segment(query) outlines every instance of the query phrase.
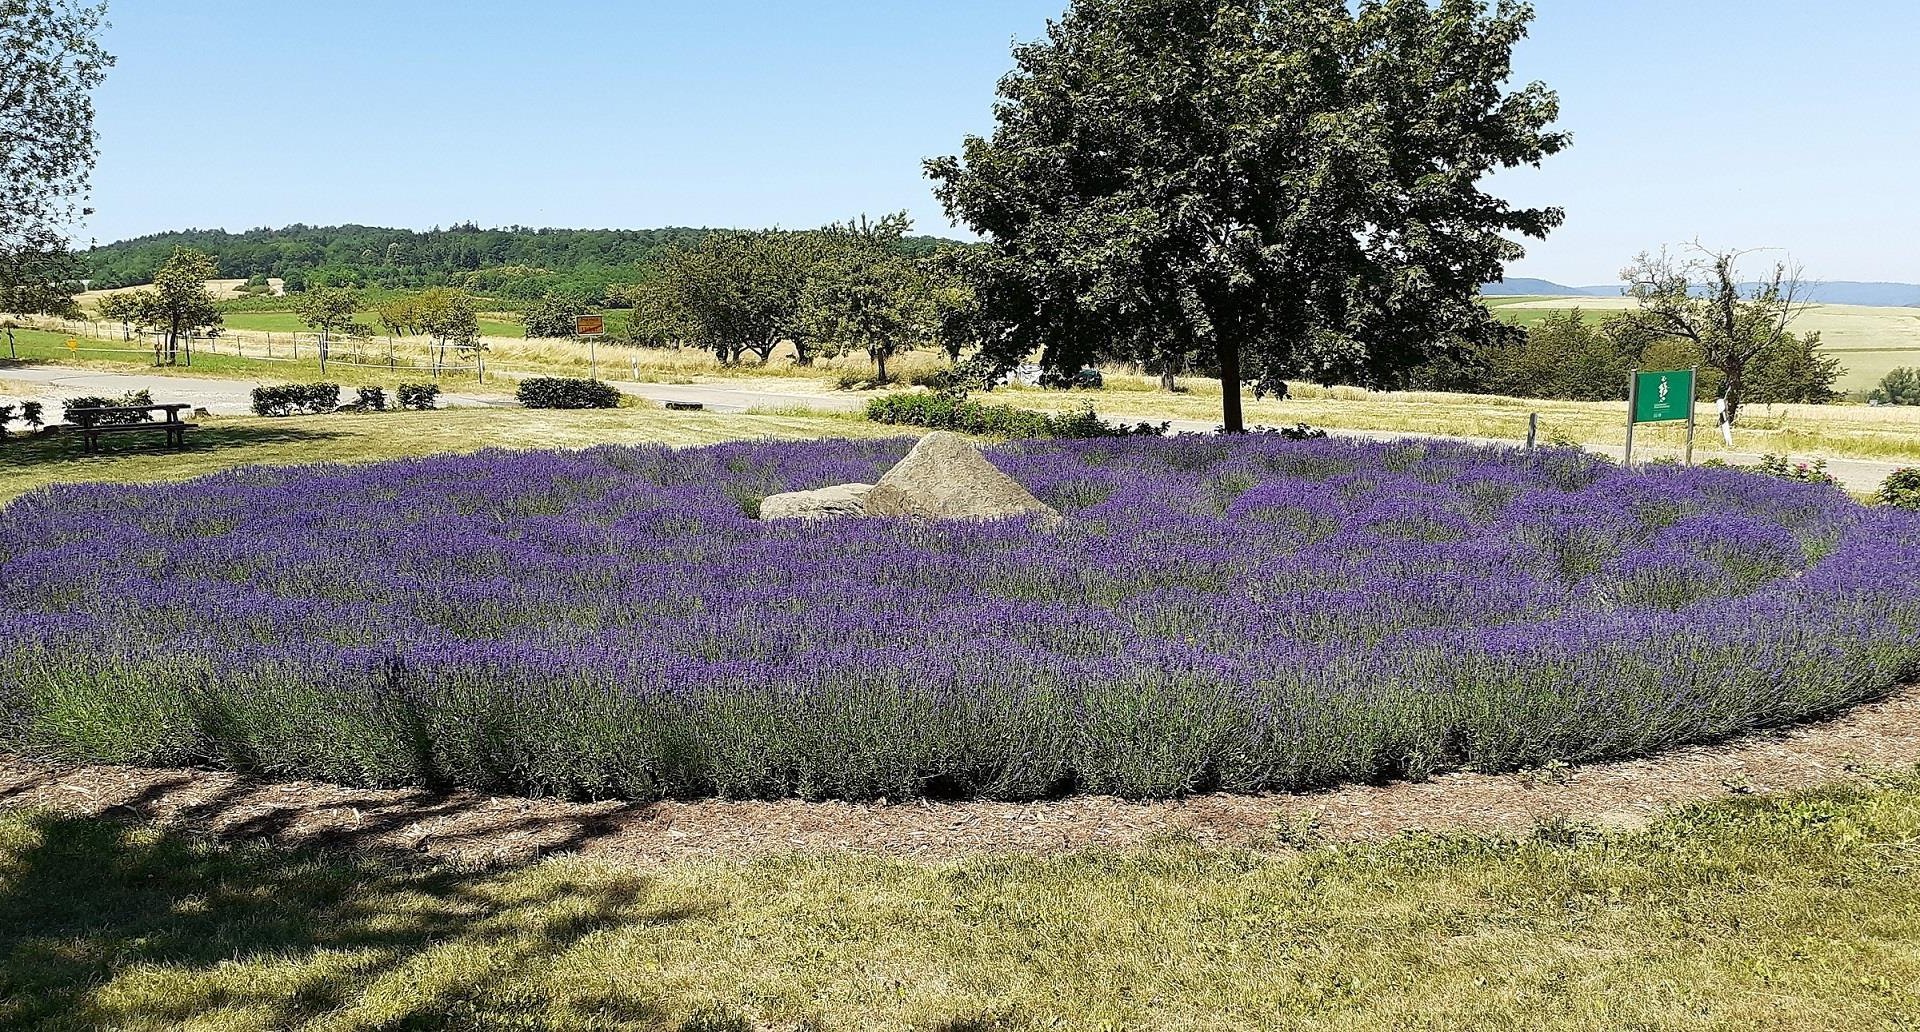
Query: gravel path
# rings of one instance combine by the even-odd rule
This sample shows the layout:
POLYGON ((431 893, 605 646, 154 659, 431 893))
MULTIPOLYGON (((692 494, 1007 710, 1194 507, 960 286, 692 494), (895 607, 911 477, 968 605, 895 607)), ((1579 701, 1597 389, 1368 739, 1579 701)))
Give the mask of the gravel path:
POLYGON ((584 803, 410 790, 362 790, 315 782, 269 783, 223 772, 57 764, 0 755, 0 806, 154 820, 219 837, 424 853, 456 863, 482 866, 525 862, 552 853, 575 852, 651 868, 691 860, 839 850, 928 861, 1010 852, 1043 854, 1092 847, 1123 847, 1180 835, 1208 844, 1272 848, 1303 840, 1364 841, 1411 831, 1525 834, 1546 823, 1573 822, 1611 829, 1636 829, 1676 806, 1735 795, 1796 790, 1920 765, 1920 688, 1910 688, 1825 721, 1641 759, 1504 775, 1452 774, 1425 782, 1346 787, 1312 794, 1210 795, 1175 801, 1135 803, 1102 796, 1033 803, 878 803, 734 802, 584 803))

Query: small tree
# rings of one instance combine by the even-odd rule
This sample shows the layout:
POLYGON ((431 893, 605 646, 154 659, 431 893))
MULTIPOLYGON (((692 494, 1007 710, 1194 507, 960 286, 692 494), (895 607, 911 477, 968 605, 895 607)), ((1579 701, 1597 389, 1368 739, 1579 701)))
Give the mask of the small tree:
POLYGON ((222 316, 205 284, 216 275, 217 269, 212 257, 196 250, 178 247, 155 274, 152 289, 133 292, 137 313, 135 321, 160 331, 161 336, 155 343, 156 365, 172 365, 177 363, 180 337, 222 323, 222 316))
POLYGON ((1844 370, 1840 359, 1820 353, 1820 335, 1817 331, 1805 334, 1788 333, 1774 346, 1762 351, 1756 358, 1748 374, 1749 401, 1765 404, 1828 404, 1838 399, 1841 393, 1836 385, 1844 370))
POLYGON ((1908 406, 1920 406, 1920 370, 1912 367, 1899 367, 1891 370, 1883 377, 1879 384, 1869 395, 1869 400, 1884 404, 1908 406))
POLYGON ((419 329, 433 338, 436 356, 436 368, 445 365, 445 349, 450 343, 465 353, 481 348, 476 300, 464 291, 448 288, 433 288, 422 292, 414 298, 419 329))
POLYGON ((102 296, 97 305, 97 312, 102 319, 121 324, 123 332, 123 341, 130 341, 133 327, 142 314, 142 306, 138 298, 129 292, 114 292, 102 296))
POLYGON ((834 262, 835 271, 818 277, 808 294, 806 307, 809 332, 832 355, 862 349, 874 363, 877 382, 888 383, 887 358, 930 342, 939 323, 925 275, 914 260, 895 254, 851 253, 834 262))
POLYGON ((575 337, 578 317, 589 313, 587 298, 574 293, 563 292, 545 295, 525 316, 526 337, 531 338, 570 338, 575 337))
POLYGON ((1810 306, 1798 267, 1784 261, 1776 262, 1768 277, 1752 285, 1741 284, 1740 261, 1752 251, 1714 251, 1695 242, 1677 253, 1664 248, 1658 253, 1642 253, 1622 273, 1627 293, 1639 302, 1629 317, 1647 331, 1684 339, 1697 347, 1702 363, 1723 375, 1726 419, 1733 423, 1748 394, 1750 372, 1757 359, 1773 349, 1791 345, 1790 325, 1810 306))
POLYGON ((292 298, 291 305, 296 315, 319 335, 319 362, 323 373, 330 355, 330 346, 334 334, 341 333, 362 337, 371 331, 354 320, 361 301, 358 292, 348 288, 319 287, 309 290, 292 298))

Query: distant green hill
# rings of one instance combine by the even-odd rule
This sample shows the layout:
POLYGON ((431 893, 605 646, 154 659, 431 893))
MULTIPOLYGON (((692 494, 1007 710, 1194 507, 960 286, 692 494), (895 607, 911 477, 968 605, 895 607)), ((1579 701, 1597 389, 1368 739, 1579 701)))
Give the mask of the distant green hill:
MULTIPOLYGON (((423 231, 354 225, 263 228, 241 232, 192 229, 143 236, 94 248, 87 255, 91 288, 115 288, 146 283, 176 247, 192 247, 216 256, 221 278, 245 278, 257 275, 284 278, 291 291, 313 284, 387 288, 474 284, 492 296, 532 300, 554 289, 575 289, 598 295, 612 285, 637 280, 640 266, 672 246, 693 243, 715 229, 682 227, 628 230, 590 229, 483 228, 470 223, 423 231)), ((943 243, 936 237, 915 237, 908 240, 916 250, 929 250, 943 243)))

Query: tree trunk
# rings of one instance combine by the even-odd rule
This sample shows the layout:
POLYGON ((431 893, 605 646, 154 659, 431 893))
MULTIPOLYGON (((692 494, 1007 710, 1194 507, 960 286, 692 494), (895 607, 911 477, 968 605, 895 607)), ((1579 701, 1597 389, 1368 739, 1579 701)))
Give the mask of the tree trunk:
POLYGON ((1160 375, 1160 385, 1162 390, 1172 393, 1177 391, 1177 382, 1176 373, 1171 360, 1167 360, 1160 375))
POLYGON ((1740 408, 1744 392, 1744 362, 1737 360, 1729 362, 1725 370, 1725 418, 1728 424, 1734 423, 1740 408))
POLYGON ((886 367, 886 354, 884 350, 876 350, 871 353, 877 368, 877 383, 883 385, 888 382, 886 367))
POLYGON ((1216 341, 1216 354, 1219 361, 1222 392, 1223 430, 1227 433, 1244 433, 1245 429, 1241 397, 1242 377, 1240 347, 1237 340, 1223 336, 1216 341))

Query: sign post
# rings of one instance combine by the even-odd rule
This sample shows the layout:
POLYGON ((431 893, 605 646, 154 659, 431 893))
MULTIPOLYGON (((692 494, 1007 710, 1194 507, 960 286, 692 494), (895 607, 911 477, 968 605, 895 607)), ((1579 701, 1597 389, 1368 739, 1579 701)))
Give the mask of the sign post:
POLYGON ((576 336, 587 339, 590 346, 590 360, 591 378, 598 381, 597 348, 597 340, 604 332, 604 318, 601 314, 576 316, 576 336))
POLYGON ((1687 430, 1685 460, 1691 466, 1695 423, 1694 412, 1697 400, 1697 369, 1650 371, 1635 370, 1630 376, 1629 388, 1625 464, 1631 466, 1636 425, 1643 423, 1685 422, 1687 430))

